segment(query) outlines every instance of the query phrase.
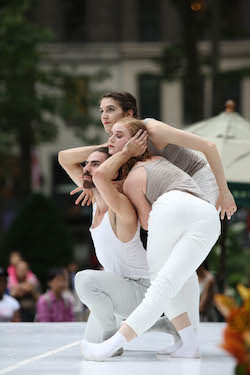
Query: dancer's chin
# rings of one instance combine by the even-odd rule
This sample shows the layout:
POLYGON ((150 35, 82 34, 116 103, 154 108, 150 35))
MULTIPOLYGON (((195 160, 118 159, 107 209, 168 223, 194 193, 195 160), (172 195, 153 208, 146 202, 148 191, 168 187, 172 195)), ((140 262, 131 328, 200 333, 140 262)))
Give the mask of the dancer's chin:
POLYGON ((87 189, 91 189, 96 187, 95 186, 93 182, 91 181, 84 181, 83 184, 83 188, 87 189))
POLYGON ((109 148, 109 154, 111 155, 115 154, 115 152, 113 148, 109 148))

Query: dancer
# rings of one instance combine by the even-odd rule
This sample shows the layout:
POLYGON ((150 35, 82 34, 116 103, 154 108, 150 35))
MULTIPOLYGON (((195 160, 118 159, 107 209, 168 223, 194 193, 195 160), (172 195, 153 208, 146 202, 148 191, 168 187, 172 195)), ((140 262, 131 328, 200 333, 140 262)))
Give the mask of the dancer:
POLYGON ((106 200, 111 193, 109 189, 103 188, 103 181, 107 180, 111 181, 118 169, 122 166, 123 172, 131 169, 124 183, 124 191, 136 208, 140 222, 143 228, 148 230, 148 242, 147 251, 151 282, 143 301, 127 319, 118 332, 103 344, 92 344, 83 340, 81 346, 84 357, 89 360, 103 360, 111 355, 129 341, 149 329, 159 318, 163 312, 170 319, 182 338, 182 346, 172 356, 176 357, 193 358, 199 357, 199 347, 196 333, 192 326, 189 318, 187 300, 183 298, 183 287, 206 257, 217 240, 220 233, 220 222, 218 212, 212 204, 208 203, 195 181, 187 174, 163 158, 156 156, 138 162, 134 156, 138 146, 144 144, 147 137, 146 131, 138 138, 145 127, 141 121, 132 119, 122 119, 113 126, 109 143, 109 150, 113 155, 94 173, 93 181, 106 200))
MULTIPOLYGON (((221 219, 224 219, 226 213, 228 220, 236 212, 237 208, 233 197, 227 185, 221 160, 215 144, 201 137, 179 129, 177 129, 162 122, 150 118, 144 120, 148 132, 149 138, 148 144, 150 152, 154 155, 158 155, 162 156, 187 173, 195 180, 208 200, 215 205, 218 210, 221 206, 221 219), (203 153, 207 159, 208 163, 195 153, 191 150, 199 151, 203 153)), ((113 125, 123 117, 138 117, 137 110, 136 100, 131 93, 114 91, 103 96, 100 102, 101 121, 106 132, 109 133, 113 125)), ((75 202, 78 203, 83 199, 83 206, 89 199, 89 197, 84 191, 75 202)), ((90 153, 100 146, 89 146, 89 153, 90 153)), ((82 148, 71 149, 71 152, 80 153, 82 148)), ((77 188, 73 193, 81 190, 77 188)))
MULTIPOLYGON (((172 127, 159 121, 152 119, 145 119, 145 121, 149 137, 148 144, 150 152, 154 155, 158 155, 162 156, 187 173, 195 180, 207 200, 218 208, 221 206, 221 218, 223 219, 226 213, 228 220, 237 209, 232 195, 227 186, 221 161, 215 145, 208 141, 198 136, 172 127), (191 149, 203 152, 208 160, 209 164, 194 152, 191 149)), ((122 92, 111 92, 103 96, 100 103, 101 120, 106 132, 110 132, 113 125, 122 118, 138 118, 136 100, 130 93, 122 92)), ((185 283, 186 294, 192 298, 190 305, 193 310, 190 314, 193 326, 198 329, 199 323, 199 315, 198 311, 200 298, 198 278, 196 272, 186 285, 185 283)), ((65 162, 71 163, 71 160, 75 160, 75 167, 81 175, 81 169, 82 153, 90 152, 94 151, 98 146, 86 146, 68 150, 65 162)), ((91 200, 91 192, 84 190, 76 200, 76 205, 82 201, 82 205, 90 204, 91 200)), ((71 194, 81 191, 80 187, 71 192, 71 194)))
MULTIPOLYGON (((92 190, 94 194, 93 205, 93 220, 90 230, 98 259, 105 271, 87 270, 78 272, 75 277, 75 288, 80 299, 90 310, 90 314, 85 331, 85 339, 90 342, 97 343, 111 337, 120 326, 121 320, 126 319, 142 301, 146 291, 150 284, 146 254, 140 239, 140 228, 136 212, 127 197, 121 193, 123 181, 111 182, 110 190, 112 194, 105 202, 99 191, 92 182, 92 175, 109 156, 107 148, 102 147, 90 154, 83 169, 83 180, 75 166, 76 161, 72 158, 70 164, 67 157, 68 150, 62 151, 58 154, 60 163, 74 181, 80 185, 92 190)), ((162 317, 153 328, 154 330, 172 334, 174 341, 173 346, 163 348, 163 352, 170 353, 181 345, 179 335, 167 318, 162 317)), ((83 160, 86 153, 83 152, 82 156, 83 160)), ((119 351, 116 355, 123 353, 119 351)))
MULTIPOLYGON (((172 127, 159 121, 152 119, 143 120, 145 121, 149 136, 148 144, 151 153, 165 157, 178 167, 182 169, 194 179, 201 189, 206 199, 211 203, 218 208, 221 206, 221 218, 223 219, 226 211, 228 220, 237 209, 232 195, 227 186, 220 158, 215 145, 208 141, 200 137, 172 127), (205 154, 210 166, 194 152, 190 149, 201 151, 205 154)), ((103 96, 100 103, 101 120, 106 132, 110 131, 115 122, 122 118, 134 118, 138 117, 137 112, 136 100, 130 93, 122 92, 112 92, 103 96)), ((186 289, 184 296, 189 296, 190 309, 194 309, 189 314, 194 327, 198 329, 199 323, 199 300, 200 296, 198 278, 195 272, 184 287, 186 289)), ((67 172, 67 165, 74 163, 74 168, 77 175, 81 175, 81 162, 86 159, 88 155, 100 146, 87 146, 70 149, 65 155, 65 169, 67 172)), ((84 190, 77 199, 76 204, 82 201, 82 205, 91 203, 92 192, 84 190)), ((79 187, 70 193, 73 194, 83 189, 79 187)))

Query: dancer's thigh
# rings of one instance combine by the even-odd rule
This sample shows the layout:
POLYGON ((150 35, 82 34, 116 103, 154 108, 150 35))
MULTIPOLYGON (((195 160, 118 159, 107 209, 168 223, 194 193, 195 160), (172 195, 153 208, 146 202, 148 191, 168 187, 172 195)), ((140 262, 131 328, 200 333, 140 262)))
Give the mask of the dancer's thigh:
POLYGON ((172 250, 179 239, 182 233, 182 227, 181 216, 177 210, 174 203, 171 199, 172 193, 166 193, 169 195, 169 199, 167 199, 162 203, 158 201, 156 205, 155 203, 149 217, 148 228, 147 257, 148 261, 151 282, 157 275, 157 274, 168 259, 171 254, 172 250))
MULTIPOLYGON (((215 208, 210 204, 189 194, 178 191, 172 191, 162 195, 153 205, 148 224, 148 243, 147 250, 149 267, 151 280, 155 280, 154 279, 165 263, 169 261, 173 250, 177 244, 184 240, 190 238, 189 247, 196 246, 200 243, 206 247, 213 246, 214 242, 217 238, 220 230, 219 215, 215 208)), ((189 255, 185 253, 185 258, 189 255)), ((177 257, 182 256, 180 253, 177 257)), ((189 278, 192 273, 190 273, 189 278)))
MULTIPOLYGON (((142 279, 136 280, 128 278, 124 278, 117 274, 110 272, 90 270, 84 270, 80 276, 81 280, 82 286, 88 293, 87 299, 88 299, 87 303, 94 313, 95 307, 100 309, 101 305, 108 305, 105 301, 107 298, 109 302, 108 306, 112 306, 113 314, 125 319, 141 302, 144 297, 146 291, 150 284, 149 280, 142 279)), ((77 284, 80 284, 79 280, 77 284)))

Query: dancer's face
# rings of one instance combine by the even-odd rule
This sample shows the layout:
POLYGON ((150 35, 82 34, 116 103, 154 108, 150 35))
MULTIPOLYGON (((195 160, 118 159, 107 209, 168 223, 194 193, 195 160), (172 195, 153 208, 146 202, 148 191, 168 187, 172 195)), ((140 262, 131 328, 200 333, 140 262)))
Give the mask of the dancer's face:
POLYGON ((48 284, 51 289, 55 294, 60 295, 67 287, 67 280, 64 274, 58 274, 58 275, 54 277, 54 279, 49 282, 48 283, 48 284))
POLYGON ((100 104, 101 120, 105 130, 108 134, 110 132, 113 125, 122 118, 128 116, 132 116, 133 112, 133 111, 124 112, 117 101, 111 98, 103 98, 100 104))
POLYGON ((110 133, 111 135, 108 141, 109 152, 110 156, 122 150, 124 146, 132 136, 131 135, 128 128, 122 124, 121 125, 118 121, 112 128, 111 132, 110 133))
POLYGON ((96 151, 89 155, 89 156, 85 163, 85 167, 83 169, 83 187, 86 188, 90 189, 95 187, 92 178, 95 171, 107 158, 108 157, 105 153, 97 151, 96 151))

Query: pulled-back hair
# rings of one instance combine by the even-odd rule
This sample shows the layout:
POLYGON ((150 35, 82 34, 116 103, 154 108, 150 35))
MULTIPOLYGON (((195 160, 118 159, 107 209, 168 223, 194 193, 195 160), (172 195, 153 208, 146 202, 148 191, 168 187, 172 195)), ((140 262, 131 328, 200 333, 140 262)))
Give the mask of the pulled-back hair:
MULTIPOLYGON (((132 137, 140 130, 147 131, 147 129, 143 121, 134 118, 128 117, 124 117, 118 121, 120 125, 121 124, 124 125, 129 131, 132 137)), ((133 157, 126 163, 121 167, 119 173, 122 177, 122 178, 126 178, 129 172, 135 164, 139 161, 144 161, 150 158, 151 158, 152 154, 150 152, 147 148, 143 155, 137 157, 133 157)))
POLYGON ((110 98, 118 102, 123 111, 123 112, 127 112, 130 110, 134 111, 133 112, 133 116, 134 118, 138 118, 138 113, 136 99, 133 95, 128 92, 113 91, 103 95, 102 99, 105 98, 110 98))
POLYGON ((109 158, 110 156, 108 147, 100 147, 93 152, 100 152, 106 154, 109 158))

